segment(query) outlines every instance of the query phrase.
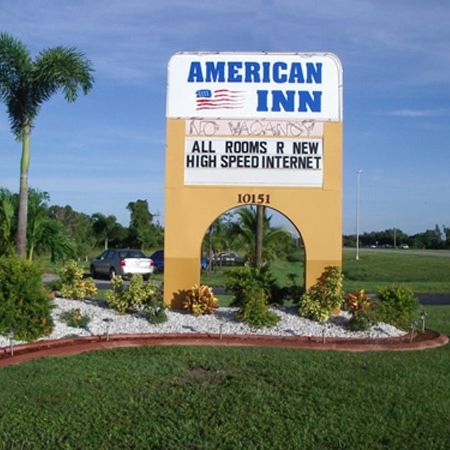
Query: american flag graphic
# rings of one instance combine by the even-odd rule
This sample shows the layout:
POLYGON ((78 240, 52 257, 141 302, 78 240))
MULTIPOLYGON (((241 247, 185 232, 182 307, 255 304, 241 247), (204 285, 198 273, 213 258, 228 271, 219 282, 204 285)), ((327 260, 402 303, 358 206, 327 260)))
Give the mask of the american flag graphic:
POLYGON ((230 109, 240 109, 243 105, 244 99, 243 92, 225 89, 212 90, 206 89, 196 90, 196 110, 230 109))

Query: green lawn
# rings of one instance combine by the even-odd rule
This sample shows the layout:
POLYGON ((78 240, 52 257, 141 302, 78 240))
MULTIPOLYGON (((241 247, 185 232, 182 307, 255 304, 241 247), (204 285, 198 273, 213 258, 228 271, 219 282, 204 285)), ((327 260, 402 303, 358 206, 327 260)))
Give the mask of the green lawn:
MULTIPOLYGON (((353 353, 270 348, 156 347, 108 350, 66 358, 51 358, 0 369, 0 448, 126 449, 131 448, 185 449, 446 449, 450 448, 450 429, 447 422, 450 412, 450 346, 437 349, 398 353, 353 353)), ((442 332, 450 333, 450 307, 429 307, 430 325, 442 332)))
MULTIPOLYGON (((271 263, 271 269, 273 274, 281 286, 287 286, 292 284, 291 277, 294 277, 295 283, 303 285, 303 278, 304 266, 303 262, 290 262, 283 260, 278 260, 271 263)), ((225 285, 227 278, 227 273, 238 269, 238 267, 217 267, 211 273, 205 272, 207 271, 202 272, 201 279, 202 282, 213 286, 221 286, 225 285)))
MULTIPOLYGON (((355 260, 354 250, 344 250, 343 255, 344 287, 346 291, 364 289, 370 292, 375 292, 378 288, 400 284, 410 287, 417 293, 450 293, 450 257, 426 256, 409 254, 406 252, 402 254, 388 253, 362 252, 359 262, 355 260)), ((303 286, 303 263, 290 263, 286 261, 275 261, 272 265, 273 272, 282 287, 292 284, 289 274, 296 274, 295 282, 303 286)), ((224 285, 226 280, 226 273, 233 268, 222 268, 216 270, 211 274, 202 274, 202 282, 213 286, 224 285)))
POLYGON ((343 267, 345 278, 345 287, 346 291, 364 288, 368 291, 375 292, 378 287, 390 286, 396 283, 411 287, 417 293, 450 293, 450 257, 429 256, 408 254, 407 251, 403 254, 388 253, 362 252, 359 262, 355 260, 355 252, 347 249, 343 254, 343 267))

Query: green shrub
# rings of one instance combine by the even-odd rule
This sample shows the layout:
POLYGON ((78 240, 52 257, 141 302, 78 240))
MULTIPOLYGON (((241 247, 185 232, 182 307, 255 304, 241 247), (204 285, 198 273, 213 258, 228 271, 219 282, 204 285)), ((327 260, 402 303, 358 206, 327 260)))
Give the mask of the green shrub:
POLYGON ((286 259, 287 259, 288 262, 303 262, 304 258, 303 255, 302 255, 297 252, 296 252, 288 255, 286 259))
POLYGON ((90 320, 89 316, 82 314, 79 308, 74 308, 69 311, 67 311, 61 314, 60 317, 68 326, 78 328, 86 328, 90 320))
POLYGON ((375 314, 377 322, 382 322, 390 324, 402 329, 408 329, 418 313, 420 305, 412 290, 407 287, 400 286, 396 287, 391 287, 378 290, 377 295, 377 301, 375 307, 375 314))
POLYGON ((245 298, 244 292, 248 285, 253 285, 261 287, 264 291, 267 303, 277 303, 282 304, 284 293, 277 283, 270 270, 269 264, 259 268, 249 266, 245 266, 239 269, 228 272, 228 279, 226 285, 226 290, 233 293, 233 298, 229 306, 236 306, 240 307, 244 304, 245 298))
POLYGON ((69 299, 74 299, 79 300, 95 294, 97 290, 95 283, 92 278, 83 279, 84 270, 75 260, 71 260, 66 263, 63 266, 58 272, 61 284, 60 292, 63 297, 69 299))
POLYGON ((106 290, 105 297, 107 304, 121 314, 134 311, 139 307, 141 307, 146 297, 145 285, 142 276, 138 275, 133 275, 127 290, 125 287, 123 279, 121 276, 114 276, 111 281, 112 290, 106 290))
POLYGON ((43 285, 41 272, 33 263, 14 257, 1 257, 0 262, 0 334, 6 335, 10 329, 14 334, 14 339, 30 341, 51 334, 53 327, 53 321, 51 315, 52 304, 50 295, 43 285))
POLYGON ((300 302, 301 297, 304 293, 305 291, 304 286, 300 285, 297 284, 297 280, 298 274, 296 273, 291 273, 293 272, 287 274, 290 284, 287 289, 286 296, 291 299, 294 303, 299 304, 300 302))
POLYGON ((262 287, 255 283, 254 284, 250 284, 242 290, 243 303, 237 315, 238 319, 256 328, 270 327, 276 325, 280 319, 279 316, 269 310, 267 302, 267 296, 266 292, 262 287))
POLYGON ((122 277, 116 275, 111 281, 112 289, 106 291, 105 296, 107 304, 121 314, 143 310, 149 322, 153 316, 158 317, 154 320, 164 321, 165 313, 162 298, 162 290, 152 283, 144 283, 142 275, 134 274, 131 279, 127 290, 125 288, 122 277))
POLYGON ((377 321, 374 318, 374 314, 370 311, 365 311, 361 310, 359 311, 355 311, 349 321, 349 328, 353 331, 365 331, 369 329, 377 321))
POLYGON ((164 305, 159 305, 161 306, 156 306, 148 308, 146 308, 145 312, 145 316, 149 323, 154 324, 160 324, 166 322, 168 319, 165 309, 164 305))
POLYGON ((347 308, 352 315, 349 322, 350 329, 354 331, 364 331, 369 329, 375 322, 373 303, 372 299, 366 294, 364 290, 348 293, 345 297, 345 304, 347 308))
POLYGON ((59 291, 60 291, 62 287, 62 283, 60 279, 59 278, 57 279, 52 281, 47 284, 47 288, 50 292, 59 291))
POLYGON ((190 289, 189 289, 183 301, 183 308, 191 312, 196 316, 207 314, 211 314, 215 309, 219 307, 219 303, 218 299, 214 295, 212 289, 206 285, 195 285, 190 289))
POLYGON ((344 299, 343 284, 343 275, 339 267, 330 266, 325 268, 324 272, 318 280, 316 284, 303 294, 300 300, 300 305, 299 314, 303 317, 322 322, 328 320, 333 312, 341 307, 344 299))
POLYGON ((153 324, 159 324, 167 321, 168 319, 166 312, 166 308, 164 304, 163 297, 163 290, 162 286, 155 289, 153 294, 148 296, 145 301, 145 306, 144 304, 145 311, 145 315, 148 321, 153 324))

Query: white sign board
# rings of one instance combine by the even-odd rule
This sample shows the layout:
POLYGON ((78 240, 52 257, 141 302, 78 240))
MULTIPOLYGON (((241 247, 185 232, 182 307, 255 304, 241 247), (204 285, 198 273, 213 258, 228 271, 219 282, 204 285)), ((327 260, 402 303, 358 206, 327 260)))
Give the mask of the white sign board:
POLYGON ((167 110, 167 118, 192 118, 293 119, 323 121, 342 121, 342 69, 338 58, 330 53, 277 54, 255 53, 236 54, 232 53, 180 53, 174 55, 169 62, 167 110))
POLYGON ((217 137, 185 137, 185 185, 228 185, 251 186, 287 186, 320 187, 323 181, 323 147, 321 138, 303 138, 297 139, 281 138, 217 137))

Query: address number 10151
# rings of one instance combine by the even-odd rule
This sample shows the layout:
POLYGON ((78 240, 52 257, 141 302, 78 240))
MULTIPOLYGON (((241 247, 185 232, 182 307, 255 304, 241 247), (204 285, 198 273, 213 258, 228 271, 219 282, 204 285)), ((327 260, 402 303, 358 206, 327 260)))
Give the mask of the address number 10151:
POLYGON ((270 204, 270 194, 265 194, 263 193, 257 194, 241 193, 243 194, 238 194, 238 203, 243 204, 270 204))

